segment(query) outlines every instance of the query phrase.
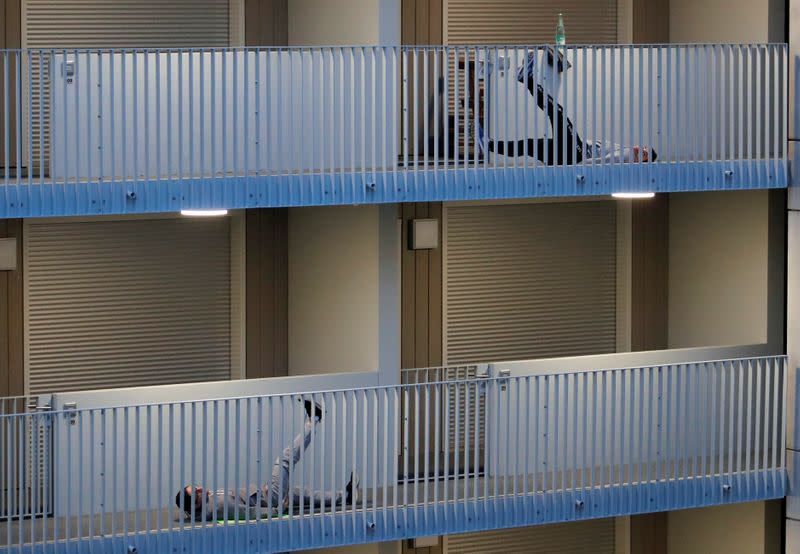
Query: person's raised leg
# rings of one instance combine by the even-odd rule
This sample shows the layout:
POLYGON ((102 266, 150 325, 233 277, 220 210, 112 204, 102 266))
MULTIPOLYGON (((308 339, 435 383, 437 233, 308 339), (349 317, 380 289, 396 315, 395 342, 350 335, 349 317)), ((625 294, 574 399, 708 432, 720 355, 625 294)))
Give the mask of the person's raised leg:
MULTIPOLYGON (((539 157, 540 161, 548 165, 558 165, 579 163, 583 160, 583 142, 579 134, 575 132, 573 123, 569 118, 565 117, 563 108, 560 104, 556 104, 552 96, 546 95, 542 86, 536 83, 533 77, 529 74, 526 85, 529 92, 535 99, 538 107, 547 114, 553 136, 558 129, 558 140, 553 151, 549 148, 541 150, 549 156, 543 159, 539 157), (566 133, 566 141, 564 135, 566 133)), ((550 136, 545 140, 551 140, 550 136)))
POLYGON ((291 467, 299 462, 303 452, 307 449, 311 441, 312 431, 315 424, 320 422, 322 418, 322 408, 307 399, 304 403, 306 414, 303 433, 297 435, 291 443, 285 447, 280 457, 276 459, 273 465, 272 475, 269 485, 269 490, 264 492, 268 495, 271 508, 282 511, 284 502, 288 496, 291 486, 289 480, 291 467))

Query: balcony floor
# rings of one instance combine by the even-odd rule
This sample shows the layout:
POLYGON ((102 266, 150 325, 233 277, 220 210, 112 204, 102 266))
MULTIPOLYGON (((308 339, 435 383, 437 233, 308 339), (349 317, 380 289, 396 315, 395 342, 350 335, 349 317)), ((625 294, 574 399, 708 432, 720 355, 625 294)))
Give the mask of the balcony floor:
POLYGON ((183 209, 242 208, 367 204, 406 202, 477 200, 607 195, 616 192, 669 192, 785 188, 788 183, 788 165, 784 157, 764 160, 743 160, 639 164, 635 163, 536 167, 478 167, 454 169, 421 165, 413 168, 382 171, 351 171, 274 175, 228 176, 152 180, 84 181, 61 183, 29 181, 4 184, 0 176, 0 218, 11 218, 173 212, 183 209))
MULTIPOLYGON (((437 484, 409 483, 384 491, 379 489, 355 510, 338 508, 331 513, 303 514, 257 521, 188 526, 180 520, 175 508, 94 516, 90 533, 90 516, 70 518, 68 535, 66 517, 0 522, 0 541, 14 546, 0 548, 0 552, 45 553, 63 551, 67 544, 70 551, 124 552, 133 545, 139 554, 182 551, 199 552, 272 552, 402 539, 418 536, 438 535, 541 524, 781 498, 785 496, 786 482, 785 470, 749 471, 612 484, 583 488, 570 486, 570 476, 560 474, 555 489, 532 491, 533 479, 524 487, 520 479, 514 495, 513 484, 491 479, 451 479, 447 481, 448 496, 457 495, 458 501, 444 500, 444 479, 437 484), (567 487, 560 487, 562 478, 566 478, 567 487), (121 532, 127 518, 127 533, 121 532), (71 538, 79 535, 79 522, 81 541, 71 538), (465 484, 469 491, 464 499, 465 484), (471 496, 476 487, 479 495, 471 496), (43 535, 48 542, 41 545, 43 535)), ((679 464, 678 475, 684 471, 679 464)))

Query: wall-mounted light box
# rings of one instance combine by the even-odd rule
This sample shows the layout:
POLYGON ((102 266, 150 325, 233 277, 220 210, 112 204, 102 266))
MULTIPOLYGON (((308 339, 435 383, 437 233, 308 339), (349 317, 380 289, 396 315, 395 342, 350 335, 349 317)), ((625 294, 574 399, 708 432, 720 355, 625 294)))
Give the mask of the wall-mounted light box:
POLYGON ((408 248, 412 250, 429 249, 433 249, 438 248, 438 219, 414 219, 409 222, 408 237, 408 248))
POLYGON ((17 255, 16 238, 0 238, 0 271, 11 271, 16 270, 17 255))

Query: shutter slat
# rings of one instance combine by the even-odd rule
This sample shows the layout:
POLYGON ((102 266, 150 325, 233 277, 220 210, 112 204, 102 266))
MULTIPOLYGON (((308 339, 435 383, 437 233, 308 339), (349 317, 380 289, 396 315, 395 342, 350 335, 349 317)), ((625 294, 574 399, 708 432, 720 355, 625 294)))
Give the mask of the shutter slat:
POLYGON ((29 344, 28 369, 30 394, 50 392, 230 379, 231 371, 231 326, 230 219, 224 218, 203 220, 175 219, 61 223, 30 223, 26 229, 26 285, 27 313, 26 336, 29 344))
POLYGON ((616 204, 610 201, 561 203, 447 207, 446 217, 445 270, 445 347, 447 363, 453 364, 607 353, 616 350, 616 204))
POLYGON ((526 552, 541 554, 584 554, 588 552, 595 554, 611 554, 615 551, 614 526, 614 519, 602 519, 589 521, 550 525, 516 528, 447 536, 445 554, 493 554, 499 552, 513 553, 526 552))

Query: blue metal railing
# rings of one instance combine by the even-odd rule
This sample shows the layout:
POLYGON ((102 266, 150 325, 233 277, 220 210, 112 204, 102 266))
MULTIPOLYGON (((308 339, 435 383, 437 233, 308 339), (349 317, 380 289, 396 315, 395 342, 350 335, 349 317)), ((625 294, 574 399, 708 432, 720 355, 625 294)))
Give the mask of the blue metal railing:
POLYGON ((786 186, 787 114, 787 51, 785 45, 701 45, 572 46, 430 47, 348 47, 143 50, 0 50, 1 156, 0 217, 165 211, 187 208, 275 206, 596 194, 624 191, 708 190, 786 186))
MULTIPOLYGON (((21 511, 0 524, 0 551, 57 553, 65 549, 115 551, 269 552, 631 514, 784 497, 785 491, 786 358, 779 356, 649 366, 621 369, 495 377, 463 367, 416 374, 406 384, 288 394, 84 409, 1 415, 3 437, 27 436, 25 430, 51 429, 54 444, 23 440, 35 467, 25 487, 5 487, 6 497, 52 498, 51 516, 26 519, 22 502, 7 502, 21 511), (175 493, 189 483, 213 491, 244 490, 233 502, 215 503, 219 496, 200 496, 196 519, 185 519, 175 504, 175 493), (325 410, 317 424, 305 417, 302 400, 313 400, 325 410), (305 434, 309 443, 296 457, 282 449, 294 436, 305 434), (346 485, 352 470, 360 474, 360 496, 347 501, 346 485), (326 503, 321 492, 291 493, 295 485, 302 491, 328 491, 342 502, 326 503), (44 458, 53 459, 53 466, 36 462, 44 458)), ((5 468, 22 468, 14 462, 20 451, 9 444, 3 446, 5 468)))

